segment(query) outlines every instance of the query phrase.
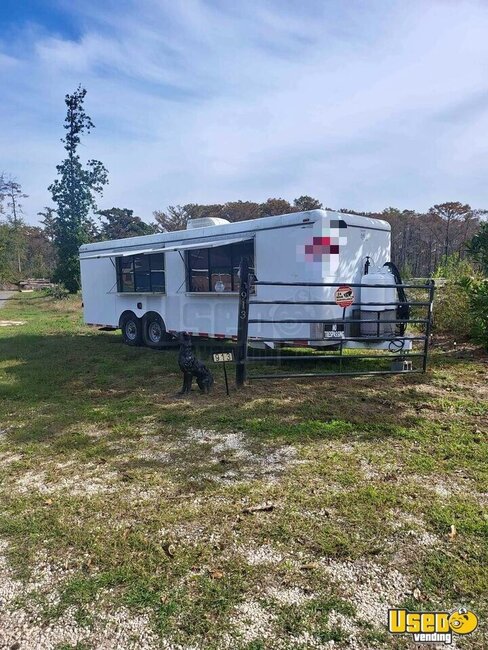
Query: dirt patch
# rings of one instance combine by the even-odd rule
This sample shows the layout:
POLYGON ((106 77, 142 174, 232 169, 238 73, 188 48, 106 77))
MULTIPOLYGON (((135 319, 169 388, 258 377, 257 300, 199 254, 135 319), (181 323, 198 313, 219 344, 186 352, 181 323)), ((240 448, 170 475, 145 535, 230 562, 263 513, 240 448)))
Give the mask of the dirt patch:
POLYGON ((460 473, 456 477, 447 475, 441 476, 432 474, 427 476, 413 474, 403 477, 404 483, 413 483, 425 490, 432 492, 438 497, 442 499, 447 500, 454 496, 468 496, 476 501, 481 505, 486 505, 488 501, 488 493, 475 490, 473 481, 460 473))
MULTIPOLYGON (((17 453, 11 452, 0 452, 0 465, 4 464, 4 465, 19 461, 22 459, 22 455, 17 453)), ((1 431, 0 434, 1 436, 1 431)))
POLYGON ((297 458, 297 450, 292 445, 288 445, 272 449, 254 440, 242 432, 220 432, 213 430, 198 429, 190 428, 187 433, 187 442, 205 447, 206 453, 202 456, 206 463, 212 464, 218 468, 222 468, 222 472, 216 475, 206 474, 205 478, 219 482, 231 482, 251 480, 257 478, 266 478, 271 481, 277 479, 285 470, 287 466, 300 462, 297 458))
POLYGON ((355 562, 346 562, 332 561, 324 566, 325 571, 338 585, 339 589, 349 601, 353 603, 356 609, 358 618, 367 622, 376 627, 384 625, 385 612, 389 607, 398 606, 412 590, 408 579, 396 569, 388 569, 371 561, 359 560, 355 562))
MULTIPOLYGON (((276 617, 268 611, 258 602, 253 600, 250 600, 236 607, 235 612, 231 620, 231 624, 235 629, 239 637, 246 643, 250 643, 258 639, 262 641, 273 638, 272 624, 276 617)), ((235 637, 233 641, 235 648, 235 637)))
POLYGON ((86 464, 82 467, 83 471, 75 473, 67 472, 63 475, 64 471, 70 469, 74 463, 69 460, 66 464, 57 463, 51 471, 43 470, 28 470, 15 480, 15 488, 20 493, 28 493, 32 491, 36 491, 42 494, 52 494, 64 492, 72 496, 88 496, 116 491, 117 487, 116 482, 119 476, 116 472, 102 469, 98 466, 93 464, 86 464))
POLYGON ((87 436, 93 439, 97 439, 106 437, 111 433, 109 429, 102 428, 98 425, 90 424, 83 424, 82 426, 78 425, 74 425, 66 429, 66 433, 82 433, 87 436))
POLYGON ((162 645, 151 630, 149 616, 145 614, 136 615, 124 608, 112 612, 100 611, 91 630, 77 624, 75 608, 69 608, 57 622, 46 626, 39 617, 24 610, 5 611, 0 614, 0 646, 5 648, 18 647, 24 650, 54 650, 62 646, 74 647, 80 645, 108 650, 117 650, 121 648, 130 648, 134 650, 156 650, 162 648, 175 648, 172 644, 162 645))
POLYGON ((247 563, 253 566, 258 565, 268 565, 277 564, 283 561, 284 557, 281 553, 273 548, 269 545, 263 545, 263 546, 252 548, 237 547, 237 552, 241 554, 246 559, 247 563))
POLYGON ((304 590, 298 587, 280 588, 272 586, 266 592, 267 597, 268 597, 283 605, 294 606, 301 606, 308 600, 312 599, 313 595, 304 591, 304 590))
MULTIPOLYGON (((403 546, 419 546, 427 548, 440 544, 442 540, 436 535, 426 530, 426 523, 422 516, 405 513, 399 510, 396 510, 391 514, 396 518, 392 525, 394 533, 392 540, 400 540, 403 546)), ((388 540, 385 540, 385 544, 388 545, 388 540)))
POLYGON ((40 608, 31 604, 28 609, 16 606, 16 601, 33 591, 42 593, 50 605, 58 602, 58 588, 72 575, 72 570, 63 566, 47 562, 45 558, 39 558, 31 580, 25 584, 15 578, 12 570, 6 559, 8 544, 1 540, 0 545, 0 648, 20 647, 24 650, 52 650, 66 644, 74 646, 80 644, 110 650, 121 648, 130 648, 136 650, 155 650, 159 648, 174 648, 173 644, 161 645, 151 629, 149 615, 145 613, 136 614, 124 608, 113 610, 104 609, 103 603, 95 603, 89 607, 89 613, 93 620, 93 624, 90 628, 80 625, 76 620, 76 611, 72 608, 68 608, 61 618, 54 622, 46 625, 42 618, 40 608))
MULTIPOLYGON (((111 442, 109 447, 116 452, 118 461, 141 466, 152 463, 168 468, 168 474, 179 474, 187 480, 221 483, 231 483, 251 481, 257 478, 263 478, 270 482, 277 480, 289 466, 305 462, 297 458, 297 450, 293 445, 270 446, 243 433, 231 431, 221 432, 211 429, 188 428, 187 433, 177 437, 166 437, 162 435, 147 435, 131 442, 111 442)), ((102 434, 95 431, 91 434, 95 437, 102 434)))
POLYGON ((4 320, 0 320, 0 327, 20 326, 25 325, 27 321, 4 320))

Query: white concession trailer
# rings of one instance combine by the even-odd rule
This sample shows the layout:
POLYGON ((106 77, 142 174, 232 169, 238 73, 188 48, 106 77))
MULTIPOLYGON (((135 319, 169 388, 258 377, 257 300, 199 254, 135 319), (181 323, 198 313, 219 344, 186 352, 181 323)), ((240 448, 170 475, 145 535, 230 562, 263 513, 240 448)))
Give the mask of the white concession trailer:
MULTIPOLYGON (((273 339, 272 347, 278 343, 324 346, 336 343, 345 333, 327 322, 342 317, 353 318, 354 304, 345 310, 337 305, 313 305, 306 302, 333 301, 336 288, 347 283, 360 283, 369 266, 368 282, 384 285, 376 294, 370 287, 368 301, 377 312, 384 312, 386 321, 392 309, 381 305, 398 301, 395 288, 385 289, 384 284, 395 284, 395 277, 382 266, 390 261, 390 227, 387 222, 366 217, 323 210, 313 210, 232 223, 222 219, 204 218, 190 221, 186 230, 87 244, 80 248, 82 288, 85 323, 101 327, 120 328, 127 344, 160 347, 175 333, 183 331, 195 336, 223 339, 236 339, 239 290, 239 265, 242 258, 247 258, 252 272, 258 280, 289 283, 337 283, 336 287, 290 286, 255 286, 253 295, 256 300, 298 302, 302 304, 253 305, 252 317, 268 321, 297 320, 303 318, 320 322, 288 323, 269 322, 249 324, 249 339, 259 345, 267 345, 267 339, 273 339)), ((386 325, 371 343, 371 347, 382 347, 381 336, 391 341, 392 333, 386 325)), ((360 288, 356 288, 354 299, 356 303, 361 301, 360 288)), ((355 345, 349 341, 344 347, 355 345)))

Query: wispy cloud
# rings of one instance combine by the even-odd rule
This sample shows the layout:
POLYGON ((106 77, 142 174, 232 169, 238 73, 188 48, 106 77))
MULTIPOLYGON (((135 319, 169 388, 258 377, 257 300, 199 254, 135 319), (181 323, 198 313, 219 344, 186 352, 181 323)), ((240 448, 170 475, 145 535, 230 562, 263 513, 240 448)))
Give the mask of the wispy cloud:
POLYGON ((230 3, 225 0, 88 2, 59 4, 77 33, 31 15, 0 39, 0 74, 2 81, 0 166, 17 175, 31 196, 27 204, 30 219, 49 199, 46 189, 63 154, 61 143, 64 95, 80 82, 88 88, 87 109, 98 127, 85 142, 87 156, 101 158, 110 171, 110 183, 100 204, 132 207, 145 218, 169 203, 226 201, 239 198, 261 200, 273 195, 291 198, 305 192, 319 197, 329 206, 377 209, 390 205, 423 209, 440 200, 461 200, 487 207, 488 117, 486 68, 488 61, 488 5, 483 2, 352 2, 308 0, 304 3, 277 0, 230 3))

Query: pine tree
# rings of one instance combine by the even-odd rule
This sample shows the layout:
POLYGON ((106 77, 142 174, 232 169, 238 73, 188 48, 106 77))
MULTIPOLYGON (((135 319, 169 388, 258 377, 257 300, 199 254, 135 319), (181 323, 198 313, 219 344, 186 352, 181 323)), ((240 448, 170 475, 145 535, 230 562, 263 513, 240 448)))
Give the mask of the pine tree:
MULTIPOLYGON (((480 228, 476 235, 471 240, 468 244, 467 248, 470 255, 479 265, 485 277, 488 278, 488 222, 485 221, 480 224, 480 228)), ((488 302, 487 304, 487 310, 488 308, 488 302)))
POLYGON ((6 210, 7 223, 11 232, 10 251, 15 261, 15 270, 14 274, 20 279, 22 272, 22 263, 25 250, 25 244, 23 210, 21 200, 29 196, 24 193, 20 184, 16 179, 10 176, 6 176, 2 173, 0 176, 0 194, 2 201, 6 199, 7 212, 6 210))
POLYGON ((76 292, 80 287, 80 274, 78 256, 79 246, 90 241, 90 234, 93 228, 93 221, 90 217, 90 211, 96 211, 95 194, 102 194, 103 186, 108 183, 108 173, 102 162, 95 160, 89 160, 84 168, 77 153, 82 134, 90 132, 94 125, 90 117, 86 114, 83 106, 86 90, 80 86, 73 94, 66 95, 65 100, 67 111, 64 127, 67 132, 65 138, 61 139, 68 154, 66 159, 56 167, 59 178, 54 181, 48 188, 56 205, 56 222, 54 243, 57 250, 58 261, 54 279, 64 284, 70 292, 76 292))

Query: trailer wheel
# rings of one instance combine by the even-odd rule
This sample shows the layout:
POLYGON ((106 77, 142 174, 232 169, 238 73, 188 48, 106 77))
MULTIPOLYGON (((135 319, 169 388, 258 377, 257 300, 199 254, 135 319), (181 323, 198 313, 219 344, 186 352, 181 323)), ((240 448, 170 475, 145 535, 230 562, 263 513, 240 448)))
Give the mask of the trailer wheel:
POLYGON ((166 331, 166 328, 163 320, 159 314, 155 312, 147 312, 142 320, 142 335, 144 343, 147 346, 154 349, 159 349, 163 348, 170 338, 166 331))
POLYGON ((126 345, 133 346, 139 346, 142 342, 142 327, 140 319, 135 316, 132 312, 127 312, 120 317, 120 326, 122 333, 123 341, 126 345))

